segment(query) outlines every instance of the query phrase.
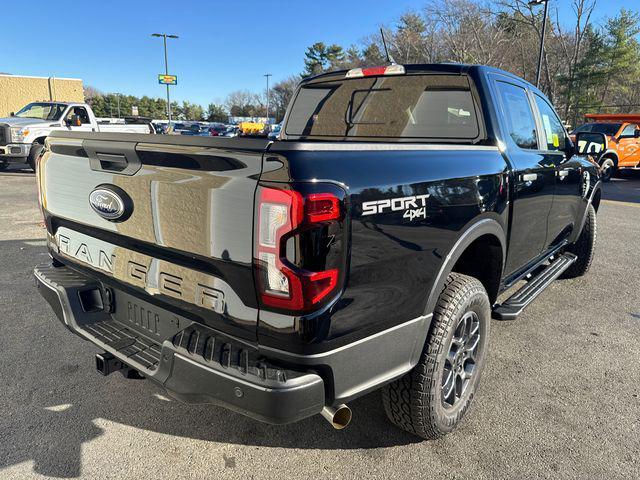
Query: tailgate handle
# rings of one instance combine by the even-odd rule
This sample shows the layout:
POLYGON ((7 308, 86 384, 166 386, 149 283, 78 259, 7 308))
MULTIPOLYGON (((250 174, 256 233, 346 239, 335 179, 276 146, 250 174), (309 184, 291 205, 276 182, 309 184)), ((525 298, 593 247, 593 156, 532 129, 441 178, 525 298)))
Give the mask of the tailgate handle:
POLYGON ((102 170, 121 172, 127 168, 128 164, 127 159, 125 155, 117 154, 113 154, 97 153, 97 157, 100 163, 102 170))
POLYGON ((142 163, 135 149, 137 144, 136 142, 109 141, 101 140, 83 140, 83 148, 89 158, 90 168, 95 171, 101 171, 114 174, 127 175, 133 175, 141 169, 142 163))

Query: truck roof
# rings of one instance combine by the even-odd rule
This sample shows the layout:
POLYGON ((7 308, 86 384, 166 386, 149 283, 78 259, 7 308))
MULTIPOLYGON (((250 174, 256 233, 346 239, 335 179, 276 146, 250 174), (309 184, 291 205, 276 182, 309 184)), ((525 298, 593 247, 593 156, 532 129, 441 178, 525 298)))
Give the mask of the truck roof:
MULTIPOLYGON (((512 77, 524 82, 529 83, 525 80, 510 72, 493 67, 483 65, 458 63, 451 62, 451 63, 415 64, 401 64, 407 73, 445 73, 456 75, 463 75, 473 69, 489 72, 489 71, 498 73, 512 77)), ((327 79, 337 77, 344 77, 349 70, 343 69, 324 73, 303 79, 303 83, 310 82, 314 82, 321 79, 327 79)), ((529 84, 534 88, 533 85, 529 84)))
MULTIPOLYGON (((449 63, 417 64, 401 64, 406 73, 417 74, 438 74, 461 75, 478 73, 482 76, 490 73, 494 73, 505 76, 522 83, 526 84, 530 90, 540 95, 545 96, 544 92, 540 91, 537 87, 516 74, 494 67, 483 65, 474 64, 456 63, 449 63)), ((345 79, 347 74, 351 70, 343 69, 324 73, 311 77, 306 78, 301 81, 300 85, 319 82, 345 79)))
POLYGON ((30 103, 50 104, 66 105, 77 104, 83 104, 83 102, 77 102, 59 101, 55 101, 48 100, 44 101, 35 101, 30 103))
POLYGON ((597 122, 621 122, 636 123, 640 123, 640 114, 585 114, 585 118, 597 122))

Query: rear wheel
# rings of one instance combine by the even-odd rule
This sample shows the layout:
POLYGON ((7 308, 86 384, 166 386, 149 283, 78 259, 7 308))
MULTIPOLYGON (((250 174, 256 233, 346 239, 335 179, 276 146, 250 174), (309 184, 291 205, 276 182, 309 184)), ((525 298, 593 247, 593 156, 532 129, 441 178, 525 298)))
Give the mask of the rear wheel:
POLYGON ((490 303, 483 285, 475 278, 460 274, 451 273, 436 306, 430 331, 420 360, 414 369, 383 388, 383 402, 386 413, 392 423, 409 432, 427 439, 435 439, 452 431, 462 419, 475 394, 485 362, 490 328, 490 303))
POLYGON ((29 154, 27 158, 27 162, 31 169, 35 172, 36 170, 36 163, 38 158, 44 147, 44 145, 37 143, 33 143, 30 150, 29 154))
POLYGON ((607 182, 611 179, 614 174, 616 169, 616 165, 614 159, 610 157, 605 157, 600 161, 601 171, 601 179, 603 182, 607 182))
POLYGON ((576 242, 568 247, 567 251, 576 255, 578 259, 563 273, 563 278, 575 278, 585 275, 588 271, 593 260, 595 249, 595 245, 597 233, 597 218, 595 208, 589 204, 584 226, 576 242))

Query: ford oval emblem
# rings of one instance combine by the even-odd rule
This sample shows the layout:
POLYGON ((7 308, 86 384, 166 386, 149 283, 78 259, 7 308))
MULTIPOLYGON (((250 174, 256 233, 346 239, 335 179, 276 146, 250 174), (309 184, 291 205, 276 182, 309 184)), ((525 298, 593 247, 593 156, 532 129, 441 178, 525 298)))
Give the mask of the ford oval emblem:
POLYGON ((130 199, 123 190, 118 187, 101 185, 92 191, 89 197, 89 202, 92 209, 100 216, 110 221, 123 221, 130 215, 132 208, 132 204, 130 199))

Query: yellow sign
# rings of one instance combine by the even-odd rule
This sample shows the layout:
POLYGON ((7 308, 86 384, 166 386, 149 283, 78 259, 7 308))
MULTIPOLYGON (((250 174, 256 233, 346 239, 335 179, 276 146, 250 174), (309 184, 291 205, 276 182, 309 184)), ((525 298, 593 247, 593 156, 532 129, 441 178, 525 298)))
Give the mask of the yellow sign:
POLYGON ((177 85, 177 75, 158 74, 158 80, 159 84, 173 85, 177 85))

